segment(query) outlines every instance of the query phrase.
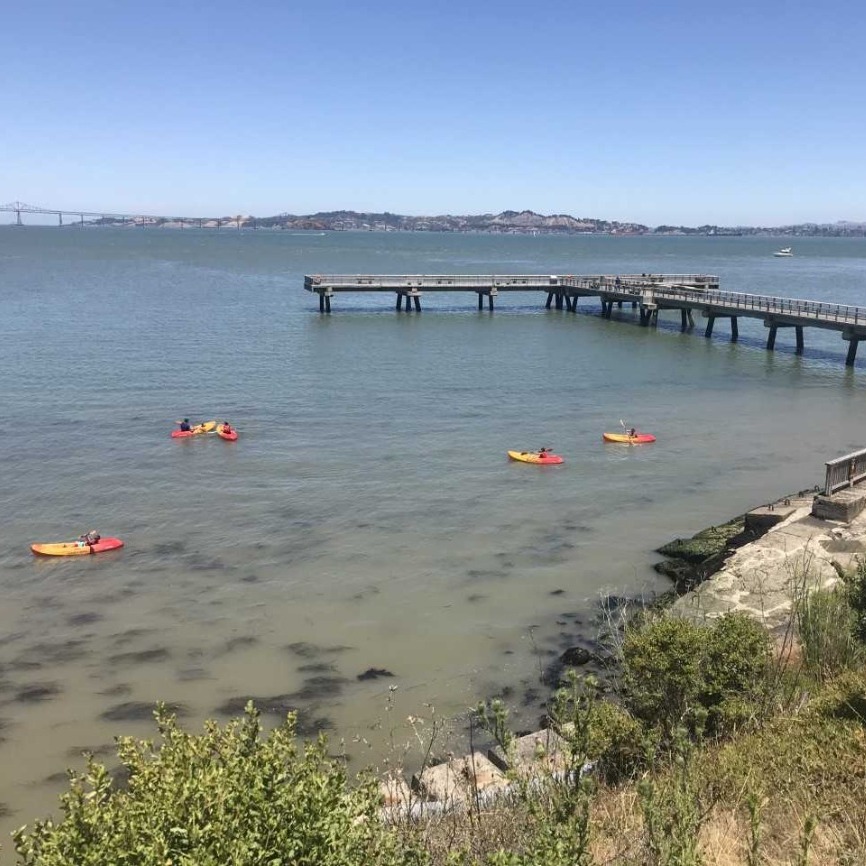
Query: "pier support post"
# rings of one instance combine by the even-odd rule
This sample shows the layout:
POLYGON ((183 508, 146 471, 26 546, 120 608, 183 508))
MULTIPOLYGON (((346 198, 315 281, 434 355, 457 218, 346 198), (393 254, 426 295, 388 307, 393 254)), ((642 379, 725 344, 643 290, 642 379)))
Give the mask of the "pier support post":
POLYGON ((401 312, 402 308, 402 303, 403 295, 401 292, 397 292, 396 299, 396 310, 401 312))
POLYGON ((688 323, 687 310, 683 309, 681 311, 681 331, 686 331, 688 326, 687 321, 688 323))
POLYGON ((416 294, 413 299, 414 301, 415 310, 419 312, 420 312, 421 308, 420 301, 420 297, 416 294))
POLYGON ((690 328, 694 327, 694 321, 691 308, 690 310, 689 308, 687 311, 688 327, 690 328))
POLYGON ((705 337, 709 339, 712 335, 715 320, 715 316, 709 314, 707 325, 705 331, 705 337))
POLYGON ((775 343, 777 330, 777 325, 769 325, 769 331, 766 349, 770 351, 774 350, 775 343))
POLYGON ((618 301, 617 304, 618 308, 621 309, 622 309, 623 305, 623 301, 618 301))
POLYGON ((642 307, 639 309, 640 325, 644 327, 648 326, 650 318, 650 311, 642 307))
POLYGON ((796 342, 796 354, 803 354, 804 349, 803 326, 795 326, 796 342))
POLYGON ((491 313, 494 309, 494 296, 492 292, 487 294, 488 300, 488 309, 491 313))
MULTIPOLYGON (((548 291, 545 307, 546 309, 550 309, 553 299, 553 293, 548 291)), ((479 293, 479 309, 481 308, 480 295, 479 293)))
POLYGON ((323 292, 319 292, 319 309, 320 313, 325 313, 325 297, 323 292))
POLYGON ((331 312, 331 297, 328 293, 325 296, 325 302, 326 312, 329 313, 331 312))
MULTIPOLYGON (((479 291, 478 293, 478 309, 479 311, 483 310, 483 293, 479 291)), ((548 302, 547 306, 550 307, 550 298, 548 298, 548 302)))
POLYGON ((563 309, 563 296, 561 292, 557 292, 555 300, 555 307, 558 311, 563 309))
POLYGON ((850 337, 845 364, 848 368, 854 366, 856 356, 858 348, 859 342, 858 338, 850 337))
POLYGON ((655 327, 658 323, 658 318, 659 312, 658 307, 652 311, 650 315, 651 319, 651 325, 655 327))
POLYGON ((638 302, 636 301, 632 301, 631 304, 632 309, 633 309, 637 308, 638 304, 638 302))
POLYGON ((731 342, 738 342, 738 320, 736 316, 731 316, 730 320, 731 322, 731 342))

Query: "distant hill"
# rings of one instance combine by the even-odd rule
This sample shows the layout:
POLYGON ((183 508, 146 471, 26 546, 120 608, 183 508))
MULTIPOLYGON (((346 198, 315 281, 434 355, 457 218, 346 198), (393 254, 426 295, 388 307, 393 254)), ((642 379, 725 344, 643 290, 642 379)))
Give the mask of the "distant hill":
MULTIPOLYGON (((208 227, 216 227, 218 219, 221 224, 249 228, 331 231, 388 231, 473 232, 540 235, 547 234, 675 235, 732 236, 791 236, 866 237, 866 223, 845 221, 829 224, 806 223, 795 225, 770 227, 701 225, 697 227, 666 225, 651 227, 639 223, 612 221, 561 214, 545 215, 529 210, 516 211, 507 210, 497 214, 412 216, 384 212, 378 213, 342 210, 303 215, 284 213, 272 216, 261 217, 250 215, 206 218, 186 221, 199 222, 208 227)), ((180 218, 138 217, 125 219, 105 217, 90 223, 104 225, 151 225, 180 226, 180 218)))

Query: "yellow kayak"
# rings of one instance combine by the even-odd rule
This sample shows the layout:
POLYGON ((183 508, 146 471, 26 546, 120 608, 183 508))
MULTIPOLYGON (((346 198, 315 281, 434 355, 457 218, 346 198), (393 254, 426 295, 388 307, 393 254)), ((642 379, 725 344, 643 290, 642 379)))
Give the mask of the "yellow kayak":
POLYGON ((507 453, 510 458, 517 461, 536 464, 549 465, 560 464, 564 462, 561 456, 546 452, 542 454, 536 451, 527 452, 525 451, 517 451, 509 450, 507 453))
POLYGON ((625 433, 603 432, 603 441, 624 444, 647 444, 655 441, 655 436, 647 433, 637 432, 633 436, 625 433))
POLYGON ((119 548, 123 546, 123 541, 117 538, 106 537, 100 539, 97 543, 90 545, 77 542, 47 543, 36 543, 30 545, 33 553, 52 556, 73 556, 88 555, 119 548))

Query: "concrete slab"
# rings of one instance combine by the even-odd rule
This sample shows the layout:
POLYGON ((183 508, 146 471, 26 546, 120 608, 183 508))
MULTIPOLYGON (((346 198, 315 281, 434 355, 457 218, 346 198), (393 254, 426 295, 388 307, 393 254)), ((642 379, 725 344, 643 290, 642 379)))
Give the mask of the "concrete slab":
POLYGON ((390 775, 379 781, 379 788, 380 800, 383 807, 396 807, 407 808, 411 802, 413 798, 409 785, 402 776, 390 775))
POLYGON ((771 628, 781 626, 790 616, 797 587, 807 583, 813 587, 829 587, 838 581, 838 568, 855 567, 859 550, 866 551, 866 513, 846 526, 813 517, 809 499, 789 500, 791 507, 784 519, 759 538, 735 550, 716 574, 674 603, 672 612, 698 622, 709 621, 732 611, 740 611, 755 617, 771 628))
POLYGON ((505 789, 509 783, 503 773, 480 752, 476 751, 468 755, 454 759, 439 765, 426 768, 423 772, 413 777, 413 784, 430 798, 448 804, 462 805, 472 800, 476 791, 485 793, 497 787, 505 789))
POLYGON ((551 729, 544 729, 515 739, 512 743, 507 756, 499 745, 487 752, 491 762, 504 772, 511 770, 523 776, 532 776, 557 773, 565 770, 567 763, 566 743, 561 736, 551 729))

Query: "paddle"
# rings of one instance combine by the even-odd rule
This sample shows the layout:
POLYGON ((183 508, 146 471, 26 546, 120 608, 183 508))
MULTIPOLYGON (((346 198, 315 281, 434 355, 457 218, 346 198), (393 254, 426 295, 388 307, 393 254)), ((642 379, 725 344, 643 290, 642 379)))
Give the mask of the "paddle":
POLYGON ((637 438, 635 433, 634 437, 631 432, 631 429, 627 427, 622 419, 620 419, 620 424, 622 425, 624 433, 628 438, 630 441, 637 438))

